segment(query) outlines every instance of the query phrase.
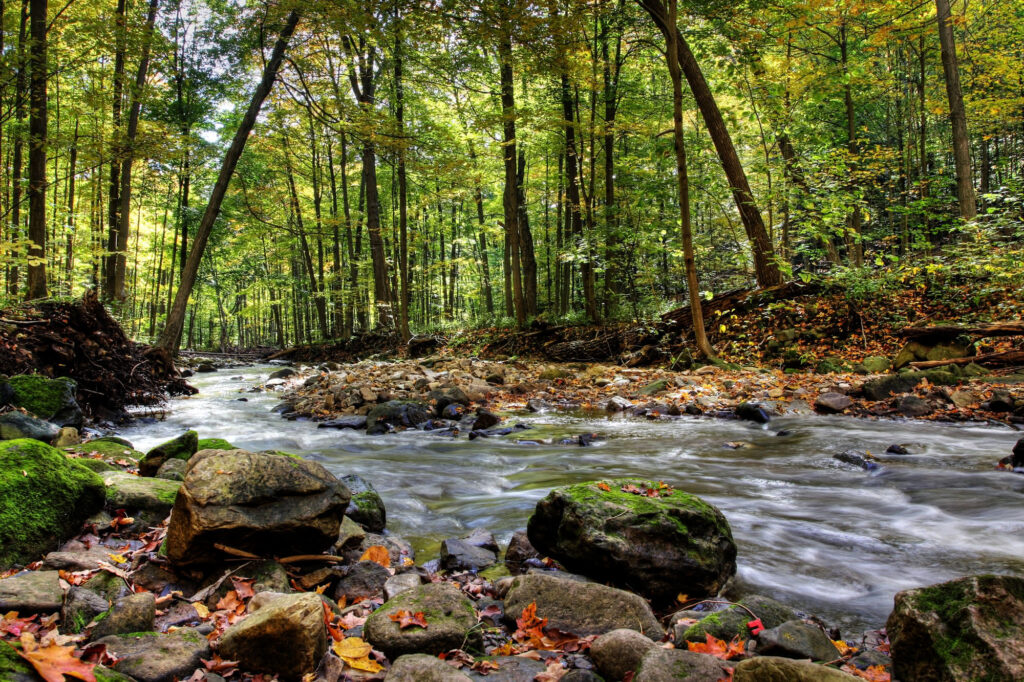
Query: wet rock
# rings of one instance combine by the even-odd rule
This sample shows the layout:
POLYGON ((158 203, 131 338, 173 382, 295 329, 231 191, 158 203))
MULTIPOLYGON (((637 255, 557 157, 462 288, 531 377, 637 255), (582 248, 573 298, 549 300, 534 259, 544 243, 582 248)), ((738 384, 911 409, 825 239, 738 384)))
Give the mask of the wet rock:
POLYGON ((835 414, 840 413, 852 406, 853 402, 849 397, 844 394, 836 392, 827 392, 819 396, 815 401, 814 406, 817 411, 829 414, 835 414))
POLYGON ((639 389, 638 393, 641 395, 648 396, 656 395, 669 389, 669 382, 665 379, 661 379, 649 383, 639 389))
POLYGON ((624 628, 636 630, 655 640, 662 637, 663 631, 646 601, 635 594, 596 583, 582 582, 546 574, 532 573, 514 578, 505 601, 507 619, 514 620, 530 603, 536 603, 537 616, 548 619, 548 626, 579 635, 601 634, 624 628))
POLYGON ((538 560, 541 558, 539 553, 530 543, 528 536, 526 531, 521 530, 515 532, 510 540, 505 556, 505 563, 511 573, 520 573, 525 571, 530 560, 538 560))
POLYGON ((6 396, 6 402, 14 406, 23 408, 39 419, 50 422, 59 427, 67 427, 82 428, 84 421, 84 416, 74 396, 78 386, 74 380, 64 377, 53 379, 40 375, 33 374, 13 376, 0 382, 0 393, 6 396))
POLYGON ((339 583, 335 591, 335 600, 339 602, 346 598, 351 603, 381 595, 388 579, 392 577, 388 570, 379 564, 372 561, 361 561, 349 567, 345 576, 339 583))
POLYGON ((735 412, 736 416, 742 420, 750 421, 761 424, 765 424, 769 422, 771 417, 767 410, 761 405, 755 403, 743 402, 736 407, 735 412))
POLYGON ((148 451, 145 456, 139 463, 139 471, 142 476, 155 476, 163 463, 170 459, 188 460, 197 452, 198 444, 198 434, 190 429, 183 434, 148 451))
POLYGON ((422 403, 411 401, 399 401, 395 400, 374 406, 367 415, 367 434, 372 435, 378 435, 386 433, 397 427, 409 428, 414 427, 430 418, 427 407, 422 403))
POLYGON ((366 536, 366 531, 358 524, 346 516, 342 520, 338 538, 334 546, 335 551, 348 547, 349 548, 359 545, 366 536))
POLYGON ((912 395, 908 395, 901 398, 897 406, 897 410, 901 415, 911 418, 925 416, 932 413, 934 411, 930 404, 922 399, 912 395))
POLYGON ((368 418, 364 415, 351 415, 321 422, 318 424, 318 428, 323 429, 328 428, 361 430, 366 428, 368 418))
POLYGON ((757 636, 758 644, 757 650, 760 655, 803 659, 807 658, 817 661, 831 661, 840 658, 840 653, 824 631, 819 626, 793 619, 776 627, 764 630, 757 636))
POLYGON ((477 659, 491 662, 498 666, 498 670, 492 670, 485 675, 474 671, 468 672, 471 680, 482 680, 486 682, 533 682, 540 674, 545 672, 546 666, 545 661, 518 656, 487 656, 477 659))
POLYGON ((271 547, 279 554, 315 554, 332 546, 338 539, 342 516, 351 496, 347 487, 319 463, 266 453, 252 453, 241 450, 225 451, 206 450, 192 458, 172 512, 167 535, 167 555, 172 562, 181 565, 214 563, 224 556, 214 545, 222 543, 235 548, 260 553, 271 547))
POLYGON ((434 404, 437 416, 444 416, 444 412, 445 408, 452 404, 464 406, 468 406, 471 402, 469 397, 462 388, 455 386, 434 389, 428 393, 428 400, 434 404))
POLYGON ((622 479, 600 483, 585 483, 555 489, 539 502, 528 524, 528 539, 538 551, 559 561, 569 570, 640 593, 658 603, 672 603, 680 591, 696 598, 716 595, 735 572, 736 549, 729 524, 719 510, 695 496, 676 490, 663 490, 658 498, 621 491, 623 487, 634 486, 642 490, 657 486, 655 482, 633 479, 622 479))
POLYGON ((860 363, 853 366, 853 371, 859 374, 876 374, 888 371, 891 367, 891 363, 888 358, 877 356, 868 356, 860 363))
POLYGON ((61 633, 66 634, 80 634, 90 622, 98 615, 107 611, 109 607, 108 601, 102 596, 82 587, 76 586, 71 586, 64 601, 61 613, 61 633))
POLYGON ((887 655, 875 649, 867 649, 862 651, 849 660, 849 664, 861 670, 874 666, 882 666, 886 671, 891 673, 892 663, 892 659, 887 655))
POLYGON ((385 678, 385 682, 469 682, 471 678, 435 656, 423 654, 406 654, 394 661, 385 678))
POLYGON ((442 569, 449 571, 478 571, 494 564, 497 560, 496 553, 488 549, 472 545, 464 540, 458 539, 448 539, 442 542, 440 552, 442 569))
POLYGON ((271 373, 268 377, 269 380, 278 379, 286 379, 296 375, 297 371, 292 368, 285 367, 271 373))
POLYGON ((633 678, 633 682, 675 682, 682 679, 691 682, 716 682, 728 675, 727 668, 733 667, 730 663, 706 654, 702 654, 680 649, 666 649, 655 647, 646 653, 641 660, 636 674, 633 678))
POLYGON ((1013 576, 984 575, 966 577, 939 584, 896 593, 894 607, 885 627, 890 637, 894 678, 909 680, 1024 680, 1024 578, 1013 576))
POLYGON ((205 637, 194 629, 183 628, 167 634, 151 632, 106 637, 96 640, 98 644, 106 645, 107 652, 119 659, 111 666, 118 672, 129 676, 140 682, 171 682, 176 679, 187 679, 196 668, 202 668, 202 659, 210 659, 212 653, 205 637))
POLYGON ((545 401, 538 399, 529 399, 526 403, 526 410, 533 413, 541 413, 549 410, 551 406, 545 401))
POLYGON ((55 441, 59 435, 60 429, 54 424, 14 410, 0 415, 0 440, 30 439, 49 444, 55 441))
POLYGON ((209 373, 216 372, 217 370, 216 366, 211 362, 201 362, 196 368, 196 372, 201 373, 209 373))
POLYGON ((142 592, 121 598, 112 606, 107 615, 95 627, 92 632, 92 638, 97 639, 107 636, 149 631, 153 630, 156 609, 155 596, 150 592, 142 592))
POLYGON ((869 471, 877 469, 881 466, 874 461, 865 453, 854 450, 849 450, 833 455, 833 459, 855 467, 869 471))
POLYGON ((16 611, 25 616, 35 613, 51 613, 61 610, 64 597, 58 571, 34 571, 22 573, 0 580, 0 613, 16 611))
POLYGON ((900 455, 915 454, 923 454, 926 450, 926 446, 919 443, 904 443, 900 444, 891 444, 886 450, 887 453, 900 455))
POLYGON ((391 659, 410 653, 423 653, 436 655, 452 649, 461 648, 471 651, 482 649, 482 640, 473 605, 455 586, 444 583, 431 583, 403 592, 385 603, 367 619, 364 625, 364 638, 391 659), (415 626, 401 630, 397 622, 391 620, 390 616, 402 610, 413 613, 423 612, 428 623, 427 629, 415 626))
POLYGON ((991 398, 982 406, 991 411, 997 413, 1001 413, 1012 412, 1016 406, 1010 392, 1004 389, 997 389, 992 392, 991 398))
POLYGON ((629 400, 620 396, 614 396, 605 404, 605 411, 614 413, 631 410, 633 406, 629 400))
POLYGON ((303 593, 275 598, 245 619, 229 628, 220 638, 219 651, 222 658, 239 661, 240 667, 247 671, 274 674, 285 680, 298 680, 308 673, 312 673, 327 650, 327 633, 323 618, 323 601, 315 593, 303 593))
POLYGON ((469 535, 462 538, 461 539, 470 545, 488 550, 496 554, 500 551, 495 536, 488 530, 481 528, 476 528, 471 531, 469 535))
POLYGON ((636 670, 645 654, 656 645, 651 639, 632 629, 617 629, 600 636, 591 644, 590 654, 598 670, 606 678, 610 680, 622 680, 628 672, 636 670))
POLYGON ((501 417, 488 410, 482 408, 477 410, 477 415, 472 425, 472 430, 478 430, 491 428, 501 422, 501 417))
POLYGON ((1014 468, 1019 468, 1024 467, 1024 438, 1021 438, 1015 445, 1012 451, 1011 462, 1011 466, 1014 468))
POLYGON ((411 567, 414 559, 414 552, 410 544, 399 536, 393 534, 383 535, 368 532, 358 545, 350 545, 348 549, 344 550, 343 555, 350 562, 357 562, 367 549, 373 546, 383 546, 388 550, 391 567, 400 571, 404 568, 411 567))
POLYGON ((859 678, 836 669, 817 664, 812 662, 772 656, 759 656, 740 662, 735 666, 733 682, 855 682, 859 678))
POLYGON ((81 438, 77 429, 73 427, 61 427, 53 444, 56 448, 62 448, 76 445, 81 443, 81 438))
POLYGON ((383 588, 385 600, 389 600, 401 593, 410 590, 419 586, 422 582, 419 575, 414 572, 408 572, 399 574, 389 577, 385 583, 383 588))
POLYGON ((362 526, 368 531, 376 533, 382 531, 386 526, 386 510, 382 499, 370 482, 357 475, 346 475, 341 477, 341 481, 347 486, 351 494, 349 504, 345 511, 346 516, 362 526))
POLYGON ((62 541, 78 533, 84 521, 101 509, 105 498, 103 481, 98 475, 66 457, 64 453, 36 440, 18 439, 0 442, 0 572, 16 564, 25 564, 38 559, 47 552, 56 549, 62 541))
POLYGON ((930 370, 923 372, 908 372, 880 377, 870 380, 863 385, 862 392, 867 399, 875 401, 883 400, 892 395, 910 392, 925 379, 936 385, 955 385, 959 379, 954 375, 948 372, 940 370, 930 370))
POLYGON ((762 627, 770 629, 797 618, 797 614, 789 607, 775 600, 759 595, 750 595, 739 600, 738 605, 733 605, 712 613, 703 615, 697 623, 687 626, 676 624, 675 629, 676 641, 705 642, 708 634, 728 642, 738 635, 743 640, 753 637, 747 624, 753 619, 747 609, 754 613, 762 622, 762 627))

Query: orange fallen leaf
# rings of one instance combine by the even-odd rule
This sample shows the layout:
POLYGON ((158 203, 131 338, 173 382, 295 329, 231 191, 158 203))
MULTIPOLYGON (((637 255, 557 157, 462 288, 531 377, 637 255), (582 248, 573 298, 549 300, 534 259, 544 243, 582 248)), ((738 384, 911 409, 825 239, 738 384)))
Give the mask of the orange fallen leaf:
POLYGON ((843 665, 841 670, 861 679, 869 680, 871 682, 891 682, 891 674, 885 670, 884 666, 880 665, 874 665, 862 670, 850 664, 843 665))
POLYGON ((395 613, 390 615, 389 619, 399 624, 400 630, 408 627, 417 626, 424 628, 428 627, 423 611, 412 613, 406 610, 400 610, 395 613))
POLYGON ((610 491, 610 487, 607 483, 601 482, 597 484, 598 488, 603 491, 608 492, 610 491))
POLYGON ((712 655, 723 660, 728 660, 745 653, 745 646, 738 636, 734 637, 732 641, 727 643, 723 640, 717 638, 710 634, 705 634, 706 643, 692 642, 687 642, 687 646, 690 651, 712 655))
POLYGON ((359 559, 361 561, 372 561, 386 568, 390 568, 390 555, 386 547, 379 545, 375 545, 368 548, 359 559))
POLYGON ((20 638, 22 648, 17 652, 21 657, 30 663, 39 675, 47 682, 64 682, 64 675, 78 678, 87 682, 97 682, 93 673, 95 665, 81 661, 73 655, 74 646, 58 646, 54 644, 44 647, 40 647, 31 633, 23 633, 20 638))

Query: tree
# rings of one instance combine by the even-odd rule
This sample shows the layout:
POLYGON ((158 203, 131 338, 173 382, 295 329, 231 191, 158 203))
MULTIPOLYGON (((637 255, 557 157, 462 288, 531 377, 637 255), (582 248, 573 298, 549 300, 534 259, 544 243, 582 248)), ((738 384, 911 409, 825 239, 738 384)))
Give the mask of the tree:
POLYGON ((968 133, 957 59, 949 0, 936 0, 941 55, 952 129, 953 147, 956 175, 957 196, 961 217, 965 220, 972 220, 976 215, 976 200, 973 184, 968 133))
POLYGON ((31 45, 30 49, 31 69, 30 98, 29 201, 29 238, 31 242, 27 272, 27 294, 29 299, 41 298, 47 296, 46 265, 46 193, 47 125, 48 121, 47 100, 47 0, 31 0, 30 10, 31 18, 30 25, 31 45))

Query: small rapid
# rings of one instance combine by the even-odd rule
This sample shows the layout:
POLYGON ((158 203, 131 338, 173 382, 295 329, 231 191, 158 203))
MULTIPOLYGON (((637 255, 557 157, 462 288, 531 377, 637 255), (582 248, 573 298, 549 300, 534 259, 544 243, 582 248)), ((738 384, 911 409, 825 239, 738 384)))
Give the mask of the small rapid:
POLYGON ((737 591, 765 594, 822 617, 850 632, 883 626, 896 591, 975 573, 1024 574, 1024 476, 993 470, 996 461, 1010 452, 1020 433, 989 426, 859 420, 841 417, 780 417, 766 428, 746 422, 686 417, 663 421, 559 413, 529 414, 510 418, 536 427, 519 435, 520 441, 502 439, 454 440, 417 431, 373 437, 349 430, 318 429, 314 422, 285 420, 270 411, 280 400, 278 392, 247 392, 275 368, 257 365, 198 375, 190 380, 200 391, 196 396, 173 399, 165 420, 132 425, 119 432, 144 451, 191 428, 202 437, 221 437, 247 450, 284 449, 321 462, 336 475, 356 474, 371 482, 385 500, 389 529, 414 543, 420 562, 435 555, 440 541, 478 527, 491 530, 503 540, 525 525, 536 502, 553 487, 595 479, 630 476, 664 480, 719 507, 729 520, 739 549, 737 591), (858 471, 831 458, 847 448, 872 452, 884 466, 873 472, 858 471), (588 448, 557 444, 561 437, 592 432, 605 438, 588 448), (919 454, 887 455, 886 448, 893 443, 912 443, 919 454), (745 445, 734 450, 724 443, 737 441, 745 445))

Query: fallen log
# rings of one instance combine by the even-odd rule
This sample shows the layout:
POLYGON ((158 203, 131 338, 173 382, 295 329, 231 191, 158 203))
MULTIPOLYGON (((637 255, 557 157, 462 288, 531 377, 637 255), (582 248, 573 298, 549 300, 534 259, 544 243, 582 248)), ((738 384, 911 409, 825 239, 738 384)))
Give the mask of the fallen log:
MULTIPOLYGON (((715 296, 711 299, 702 302, 702 310, 707 321, 713 313, 733 309, 737 311, 744 311, 754 306, 758 306, 777 301, 795 298, 799 296, 815 293, 817 289, 816 285, 795 281, 772 287, 761 289, 735 289, 715 296)), ((661 314, 661 327, 666 330, 687 329, 692 328, 692 313, 689 306, 684 306, 661 314)))
POLYGON ((900 330, 900 335, 906 338, 931 338, 935 339, 954 338, 961 335, 984 337, 1024 335, 1024 321, 1009 321, 988 324, 970 325, 953 325, 913 326, 900 330))
POLYGON ((983 365, 1006 366, 1020 364, 1024 364, 1024 351, 1015 350, 990 353, 966 357, 941 360, 910 362, 909 366, 919 369, 928 369, 952 365, 967 365, 973 363, 983 365))

